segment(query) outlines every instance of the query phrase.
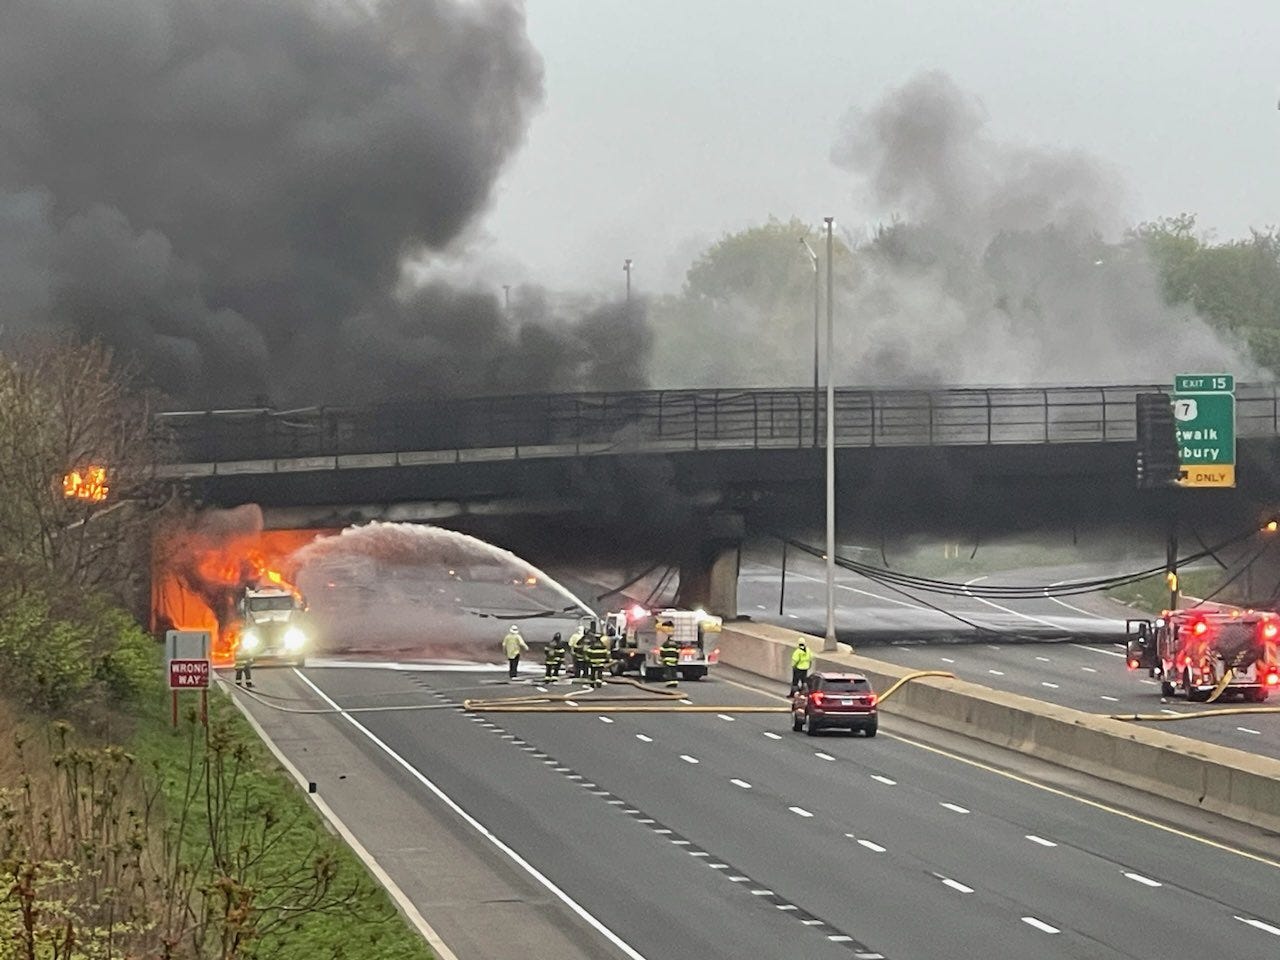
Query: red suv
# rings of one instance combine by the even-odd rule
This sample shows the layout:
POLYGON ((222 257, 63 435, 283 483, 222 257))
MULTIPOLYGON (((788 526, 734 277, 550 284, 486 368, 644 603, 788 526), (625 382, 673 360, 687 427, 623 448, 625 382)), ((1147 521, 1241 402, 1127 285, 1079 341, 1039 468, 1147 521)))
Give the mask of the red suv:
POLYGON ((878 726, 877 697, 867 679, 862 675, 850 673, 821 672, 809 675, 792 700, 793 731, 805 730, 811 737, 824 728, 843 728, 851 731, 862 730, 869 738, 876 735, 878 726))

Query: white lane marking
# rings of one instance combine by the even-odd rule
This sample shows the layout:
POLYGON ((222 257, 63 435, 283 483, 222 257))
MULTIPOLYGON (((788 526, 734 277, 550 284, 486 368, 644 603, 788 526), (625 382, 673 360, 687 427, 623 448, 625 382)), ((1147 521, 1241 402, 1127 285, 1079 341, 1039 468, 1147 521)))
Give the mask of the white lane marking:
POLYGON ((637 815, 641 812, 635 808, 627 808, 624 812, 629 815, 637 815))
POLYGON ((815 752, 815 757, 830 762, 834 762, 836 758, 828 754, 821 752, 815 752))
POLYGON ((735 721, 735 718, 729 715, 725 714, 718 714, 717 716, 724 721, 733 722, 735 721))
POLYGON ((809 919, 801 921, 803 925, 810 926, 818 926, 823 925, 824 921, 816 919, 809 919))
POLYGON ((1047 663, 1051 662, 1050 658, 1041 656, 1036 656, 1035 660, 1047 663))
POLYGON ((1057 689, 1059 688, 1059 684, 1047 681, 1042 681, 1041 685, 1047 688, 1057 689))
POLYGON ((731 783, 743 789, 751 789, 753 785, 743 780, 735 778, 730 780, 731 783))
POLYGON ((1081 666, 1081 670, 1085 672, 1096 673, 1099 672, 1094 668, 1086 666, 1081 666))
POLYGON ((773 896, 775 891, 765 888, 751 889, 752 895, 759 896, 773 896))
POLYGON ((578 702, 571 700, 565 700, 565 704, 569 706, 576 707, 578 706, 578 702))
POLYGON ((783 738, 781 736, 775 733, 768 731, 764 731, 763 734, 766 737, 775 740, 780 740, 783 738))
POLYGON ((1243 727, 1238 726, 1236 729, 1241 732, 1248 734, 1255 735, 1261 735, 1260 731, 1254 729, 1243 727))
POLYGON ((881 775, 871 775, 871 778, 876 781, 886 785, 896 785, 896 781, 881 775))
POLYGON ((1045 847, 1055 847, 1058 845, 1055 842, 1048 840, 1037 835, 1026 835, 1025 838, 1035 843, 1045 847))
POLYGON ((943 802, 939 804, 944 808, 960 814, 967 814, 970 812, 967 808, 948 802, 943 802))
POLYGON ((1002 649, 1001 647, 997 645, 987 644, 988 649, 994 650, 998 651, 1002 649))
POLYGON ((699 760, 696 758, 689 755, 682 754, 680 757, 681 759, 690 764, 698 764, 699 760))
POLYGON ((709 863, 709 867, 717 870, 728 869, 728 864, 722 863, 709 863))
POLYGON ((1070 643, 1069 645, 1080 649, 1101 654, 1124 658, 1125 654, 1123 651, 1109 650, 1098 647, 1075 643, 1070 643))
POLYGON ((298 669, 294 667, 293 672, 335 711, 412 776, 471 827, 615 946, 631 960, 645 960, 644 956, 633 948, 486 827, 461 807, 438 786, 338 704, 298 669))
POLYGON ((749 878, 745 876, 741 875, 728 876, 729 881, 737 883, 740 882, 745 882, 749 880, 749 878))
POLYGON ((1125 872, 1124 875, 1127 878, 1146 886, 1153 888, 1158 888, 1162 886, 1162 883, 1143 875, 1131 872, 1125 872))
POLYGON ((827 939, 832 942, 844 943, 845 942, 852 942, 853 938, 851 936, 842 934, 835 934, 831 935, 828 935, 827 939))
POLYGON ((947 657, 941 657, 940 660, 946 663, 953 664, 956 662, 955 659, 947 657))
POLYGON ((539 692, 543 693, 547 693, 548 691, 546 687, 542 686, 537 686, 536 688, 539 692))
POLYGON ((858 844, 874 852, 881 853, 885 852, 886 848, 872 841, 854 837, 851 833, 845 836, 855 839, 858 844))
POLYGON ((977 597, 967 589, 969 586, 987 578, 985 575, 968 580, 964 585, 964 593, 971 598, 998 610, 1029 621, 1038 623, 1056 629, 1062 629, 1062 624, 1017 611, 1009 607, 1003 606, 981 597, 977 597))
POLYGON ((597 717, 603 722, 611 724, 615 722, 612 718, 604 716, 597 717))
POLYGON ((1032 916, 1025 916, 1020 919, 1031 926, 1045 933, 1052 934, 1056 934, 1060 932, 1058 928, 1052 926, 1047 923, 1032 916))
POLYGON ((799 806, 791 806, 788 810, 802 817, 809 818, 813 817, 812 813, 799 806))
POLYGON ((1101 695, 1100 699, 1110 702, 1119 702, 1117 697, 1106 695, 1101 695))
POLYGON ((639 818, 636 822, 647 825, 653 825, 656 821, 651 818, 639 818))
POLYGON ((1234 918, 1248 925, 1274 935, 1280 936, 1280 928, 1256 919, 1239 916, 1235 916, 1234 918))
POLYGON ((793 911, 799 909, 793 904, 777 904, 776 908, 783 911, 793 911))
POLYGON ((576 774, 570 774, 566 777, 571 780, 583 780, 585 779, 582 775, 576 774))
POLYGON ((1004 672, 999 670, 993 669, 989 669, 987 673, 997 676, 1004 676, 1005 674, 1004 672))
MULTIPOLYGON (((1113 618, 1104 616, 1069 603, 1055 597, 1047 597, 1047 598, 1060 605, 1077 612, 1104 621, 1114 623, 1118 622, 1113 618)), ((1053 583, 1051 586, 1058 586, 1072 581, 1066 580, 1053 583)))
POLYGON ((691 856, 698 857, 708 857, 711 855, 705 851, 696 850, 692 850, 688 851, 691 856))
POLYGON ((682 699, 679 701, 681 704, 688 705, 692 705, 692 701, 688 699, 682 699))
POLYGON ((669 841, 674 845, 683 846, 689 846, 691 843, 691 841, 684 839, 673 839, 669 841))
POLYGON ((606 802, 610 805, 620 806, 624 805, 624 801, 617 799, 611 799, 606 802))
POLYGON ((666 828, 658 828, 653 831, 660 835, 669 835, 673 834, 673 830, 666 828))
POLYGON ((961 893, 970 894, 974 892, 972 888, 953 879, 949 878, 941 878, 941 882, 945 885, 961 893))
POLYGON ((639 734, 639 733, 635 735, 637 739, 648 744, 653 742, 652 738, 644 734, 639 734))

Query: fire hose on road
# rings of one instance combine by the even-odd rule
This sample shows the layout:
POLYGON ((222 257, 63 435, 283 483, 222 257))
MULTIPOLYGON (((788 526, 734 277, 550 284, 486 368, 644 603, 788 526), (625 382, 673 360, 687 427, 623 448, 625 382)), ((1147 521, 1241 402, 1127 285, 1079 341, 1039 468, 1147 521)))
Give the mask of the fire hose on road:
MULTIPOLYGON (((588 713, 714 713, 718 714, 789 713, 791 705, 727 704, 708 705, 689 703, 682 691, 649 689, 636 679, 612 677, 606 681, 611 685, 628 685, 642 691, 644 695, 604 696, 569 692, 564 694, 464 700, 463 709, 473 712, 588 713), (658 702, 627 703, 633 700, 658 702)), ((925 677, 944 677, 954 679, 954 675, 946 671, 926 670, 907 674, 878 696, 878 701, 883 702, 909 681, 925 677)))

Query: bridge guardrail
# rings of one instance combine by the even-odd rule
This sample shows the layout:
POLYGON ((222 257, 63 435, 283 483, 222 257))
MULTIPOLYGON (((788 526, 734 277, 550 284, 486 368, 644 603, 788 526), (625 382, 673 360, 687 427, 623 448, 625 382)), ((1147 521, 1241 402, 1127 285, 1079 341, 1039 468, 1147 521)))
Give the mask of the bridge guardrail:
MULTIPOLYGON (((821 444, 825 435, 825 394, 815 410, 812 389, 709 389, 536 395, 278 411, 262 409, 164 413, 160 416, 176 440, 178 462, 197 463, 447 450, 546 447, 685 450, 803 448, 821 444)), ((1167 388, 1148 385, 922 390, 838 389, 835 408, 837 445, 849 447, 935 446, 1133 441, 1135 432, 1134 395, 1167 388)), ((1280 435, 1280 397, 1275 384, 1242 384, 1237 387, 1237 436, 1245 438, 1280 435)))

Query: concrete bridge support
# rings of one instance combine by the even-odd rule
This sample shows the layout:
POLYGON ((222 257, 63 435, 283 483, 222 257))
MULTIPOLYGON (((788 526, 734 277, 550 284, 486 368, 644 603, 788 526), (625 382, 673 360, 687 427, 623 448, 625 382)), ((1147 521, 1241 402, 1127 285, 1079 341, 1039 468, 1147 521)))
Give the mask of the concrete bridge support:
POLYGON ((745 533, 745 522, 740 514, 719 511, 706 519, 702 543, 697 550, 680 562, 680 579, 676 602, 679 607, 693 609, 701 608, 726 620, 736 619, 738 615, 737 599, 741 546, 745 533))

